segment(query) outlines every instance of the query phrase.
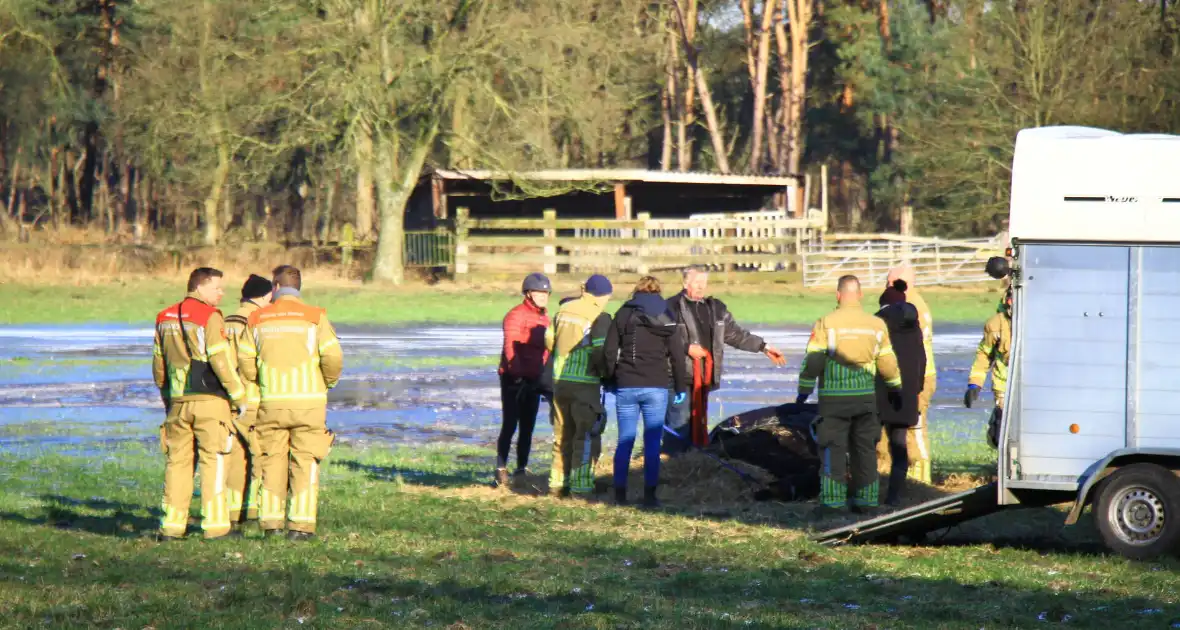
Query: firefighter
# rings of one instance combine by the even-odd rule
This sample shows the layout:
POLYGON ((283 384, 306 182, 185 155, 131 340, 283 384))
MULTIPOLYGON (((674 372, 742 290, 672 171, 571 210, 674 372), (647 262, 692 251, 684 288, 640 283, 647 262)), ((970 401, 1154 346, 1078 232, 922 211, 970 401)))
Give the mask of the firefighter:
POLYGON ((976 400, 984 384, 990 367, 995 406, 990 417, 987 438, 993 448, 998 447, 1000 422, 1002 421, 1011 337, 1011 321, 1012 293, 1009 287, 995 314, 985 322, 984 331, 969 376, 969 384, 964 397, 964 404, 969 409, 976 400))
POLYGON ((601 428, 605 423, 601 384, 606 371, 604 347, 612 319, 604 310, 614 292, 611 282, 604 276, 595 274, 586 281, 581 296, 562 305, 546 335, 546 342, 553 356, 553 398, 551 408, 554 437, 553 455, 549 486, 551 495, 588 494, 595 490, 594 469, 601 451, 601 428))
POLYGON ((157 317, 153 353, 153 377, 168 413, 161 430, 161 445, 166 457, 165 483, 158 541, 177 540, 185 535, 193 492, 194 456, 198 458, 202 472, 201 489, 201 528, 206 539, 219 538, 231 532, 225 481, 226 466, 235 448, 231 407, 241 413, 247 411, 245 392, 229 354, 222 315, 217 307, 223 296, 222 271, 202 266, 190 274, 185 299, 159 312, 157 317))
MULTIPOLYGON (((258 516, 258 497, 261 477, 260 462, 254 437, 254 433, 260 397, 257 385, 243 378, 246 394, 246 413, 235 418, 234 422, 238 443, 231 457, 226 479, 228 508, 231 520, 236 526, 244 520, 256 520, 258 516)), ((239 310, 225 318, 230 354, 236 368, 238 364, 237 356, 247 329, 248 319, 251 314, 271 303, 272 282, 252 273, 242 287, 239 310)))
POLYGON ((818 428, 818 445, 821 450, 821 486, 819 515, 826 510, 843 508, 850 502, 854 513, 877 507, 879 503, 879 487, 875 451, 881 432, 881 425, 877 415, 875 381, 879 373, 888 391, 887 399, 895 409, 900 408, 902 379, 886 325, 881 319, 865 312, 861 305, 862 293, 859 281, 855 276, 847 275, 839 279, 837 289, 838 309, 816 321, 807 345, 796 403, 803 404, 819 383, 819 414, 823 419, 818 428))
POLYGON ((256 447, 260 453, 262 482, 259 500, 259 523, 266 536, 280 535, 285 524, 289 540, 307 540, 313 538, 316 528, 319 467, 328 454, 334 437, 326 425, 327 391, 337 385, 342 369, 343 356, 336 334, 323 309, 307 305, 300 299, 301 271, 293 266, 285 265, 275 268, 273 303, 251 314, 239 350, 240 369, 244 378, 259 385, 260 405, 254 430, 256 447))
MULTIPOLYGON (((931 484, 931 453, 928 426, 928 410, 937 385, 937 371, 935 365, 933 346, 933 318, 929 307, 915 286, 915 275, 912 267, 907 263, 890 270, 886 286, 891 286, 899 279, 907 283, 906 300, 917 309, 925 353, 925 369, 923 386, 918 398, 918 424, 906 430, 906 443, 910 461, 907 477, 920 483, 931 484)), ((878 444, 878 462, 890 462, 887 438, 883 433, 883 438, 878 444)))

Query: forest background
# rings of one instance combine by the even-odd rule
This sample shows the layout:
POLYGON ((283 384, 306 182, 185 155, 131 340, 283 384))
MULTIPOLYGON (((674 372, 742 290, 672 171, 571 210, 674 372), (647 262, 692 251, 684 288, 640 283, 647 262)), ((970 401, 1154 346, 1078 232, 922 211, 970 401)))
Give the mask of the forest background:
POLYGON ((992 235, 1003 228, 1013 139, 1020 128, 1075 123, 1133 132, 1174 132, 1180 124, 1180 64, 1175 64, 1180 16, 1175 0, 199 0, 0 0, 0 243, 48 233, 50 242, 161 243, 196 246, 337 241, 346 224, 357 240, 376 243, 372 279, 401 283, 402 224, 407 198, 424 167, 521 169, 599 167, 816 175, 828 165, 834 229, 896 231, 902 207, 911 207, 917 233, 949 237, 992 235))

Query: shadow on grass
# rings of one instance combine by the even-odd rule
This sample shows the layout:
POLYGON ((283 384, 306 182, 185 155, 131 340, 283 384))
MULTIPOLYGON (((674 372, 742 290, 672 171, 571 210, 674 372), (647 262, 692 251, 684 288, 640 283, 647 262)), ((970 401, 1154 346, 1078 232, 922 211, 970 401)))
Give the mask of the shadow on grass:
POLYGON ((158 528, 160 513, 159 509, 98 498, 79 499, 58 495, 41 495, 43 515, 37 516, 15 513, 0 513, 0 521, 30 525, 49 526, 60 530, 82 531, 94 534, 127 538, 137 538, 158 528), (82 513, 80 509, 98 512, 107 512, 107 514, 96 514, 82 513))
POLYGON ((481 485, 487 475, 473 471, 454 473, 438 473, 413 469, 408 467, 370 465, 354 460, 331 461, 331 465, 341 467, 353 472, 363 473, 369 478, 376 481, 394 481, 400 477, 403 483, 441 488, 454 488, 481 485))
POLYGON ((52 584, 54 588, 30 592, 9 607, 7 619, 16 623, 78 623, 101 610, 104 625, 167 625, 178 621, 197 626, 234 625, 246 616, 259 626, 276 627, 296 618, 315 627, 348 627, 364 619, 379 623, 474 627, 773 628, 816 627, 868 627, 883 624, 893 627, 1025 627, 1041 622, 1076 622, 1088 627, 1116 617, 1124 623, 1147 611, 1164 611, 1168 603, 1151 597, 1129 597, 1084 584, 1029 588, 1018 567, 977 582, 916 576, 883 578, 861 561, 825 552, 790 550, 756 559, 685 557, 679 542, 632 543, 602 536, 578 544, 525 539, 511 552, 489 552, 469 539, 455 538, 452 551, 428 561, 402 553, 390 557, 391 571, 365 578, 340 572, 335 561, 317 564, 330 550, 317 543, 299 547, 297 556, 280 556, 291 545, 253 540, 231 545, 249 552, 263 564, 210 568, 209 559, 221 559, 229 545, 173 544, 166 550, 184 562, 160 562, 156 546, 122 550, 90 568, 65 554, 42 557, 37 565, 21 562, 18 552, 0 560, 0 575, 17 576, 27 584, 52 584), (140 593, 133 605, 110 606, 111 592, 140 593), (67 592, 69 606, 52 600, 67 592), (413 577, 391 577, 408 570, 413 577))

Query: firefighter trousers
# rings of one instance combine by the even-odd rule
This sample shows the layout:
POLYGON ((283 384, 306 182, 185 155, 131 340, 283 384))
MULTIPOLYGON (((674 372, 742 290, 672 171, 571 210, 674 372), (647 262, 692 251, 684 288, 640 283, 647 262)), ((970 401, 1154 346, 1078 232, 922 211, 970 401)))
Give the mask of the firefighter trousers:
POLYGON ((555 388, 552 412, 554 438, 553 457, 549 483, 550 491, 566 488, 572 493, 588 494, 594 491, 594 472, 601 453, 601 436, 592 435, 591 430, 603 410, 599 385, 558 383, 555 388))
POLYGON ((227 477, 227 502, 231 523, 257 519, 261 477, 261 459, 257 450, 255 430, 258 412, 257 406, 247 409, 245 416, 235 417, 233 421, 236 439, 235 447, 229 458, 227 477))
POLYGON ((235 447, 229 402, 221 399, 203 400, 171 403, 165 422, 161 427, 161 445, 166 457, 166 465, 160 534, 172 537, 181 537, 185 535, 193 493, 195 459, 199 460, 201 472, 201 528, 205 538, 215 538, 228 534, 231 526, 228 509, 226 476, 228 461, 235 447))
POLYGON ((820 501, 827 507, 842 508, 850 502, 857 507, 876 507, 879 503, 879 481, 876 464, 876 445, 881 435, 881 425, 874 410, 853 413, 824 415, 818 427, 817 435, 821 458, 821 486, 820 501))
POLYGON ((316 530, 319 471, 322 460, 328 456, 334 436, 326 427, 326 408, 300 409, 284 409, 268 408, 265 403, 260 408, 255 427, 256 447, 260 454, 261 486, 259 505, 259 522, 263 530, 279 530, 285 526, 288 530, 312 533, 316 530))

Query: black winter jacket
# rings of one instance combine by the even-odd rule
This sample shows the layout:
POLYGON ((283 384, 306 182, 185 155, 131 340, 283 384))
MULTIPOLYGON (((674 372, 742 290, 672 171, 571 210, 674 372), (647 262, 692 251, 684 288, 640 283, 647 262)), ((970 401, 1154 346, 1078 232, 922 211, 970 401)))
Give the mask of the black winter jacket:
MULTIPOLYGON (((711 390, 720 386, 725 345, 749 352, 763 352, 767 343, 760 337, 749 332, 736 323, 723 301, 708 296, 703 301, 712 315, 709 322, 699 322, 688 305, 689 299, 682 290, 680 293, 667 300, 670 310, 675 317, 679 329, 688 345, 700 342, 702 327, 711 326, 713 331, 712 338, 712 348, 705 348, 713 354, 714 368, 708 385, 711 390)), ((692 359, 685 354, 685 362, 688 379, 692 378, 692 359)))
POLYGON ((926 358, 918 312, 915 306, 909 303, 899 303, 883 307, 877 314, 886 324, 902 376, 902 406, 900 410, 894 410, 887 397, 888 389, 880 375, 876 380, 876 393, 878 416, 884 425, 912 427, 919 423, 918 398, 924 387, 924 378, 926 367, 926 358))
POLYGON ((677 393, 686 392, 690 383, 685 373, 687 344, 667 308, 667 302, 657 294, 640 293, 622 306, 616 313, 605 343, 605 355, 608 373, 614 385, 620 388, 638 388, 649 387, 674 389, 677 393))

